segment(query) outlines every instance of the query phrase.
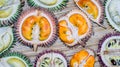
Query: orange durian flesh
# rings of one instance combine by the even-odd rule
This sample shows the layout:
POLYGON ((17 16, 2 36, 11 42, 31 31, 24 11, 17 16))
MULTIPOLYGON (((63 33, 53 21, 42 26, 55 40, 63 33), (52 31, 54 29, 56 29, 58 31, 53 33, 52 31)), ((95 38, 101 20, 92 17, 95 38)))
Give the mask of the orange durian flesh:
POLYGON ((64 20, 63 20, 59 22, 59 35, 60 37, 64 42, 69 44, 74 42, 74 39, 72 38, 68 38, 72 33, 70 29, 70 28, 67 27, 67 22, 64 20), (67 34, 68 31, 70 34, 67 34))
POLYGON ((37 18, 35 16, 31 16, 27 18, 22 25, 22 34, 24 38, 28 40, 32 40, 32 29, 34 25, 37 21, 37 18))
POLYGON ((94 56, 90 55, 89 57, 89 53, 85 50, 81 50, 81 51, 76 53, 76 55, 75 53, 70 61, 70 67, 80 67, 78 66, 84 62, 82 61, 85 61, 85 65, 84 63, 83 67, 94 67, 95 60, 94 56))
POLYGON ((90 57, 86 60, 86 65, 85 63, 84 67, 94 67, 94 64, 95 60, 94 56, 88 56, 90 57))
POLYGON ((87 22, 83 16, 79 14, 74 14, 72 15, 71 15, 69 19, 72 24, 76 27, 78 28, 78 34, 79 36, 85 34, 86 33, 88 29, 88 25, 87 22))
POLYGON ((49 37, 51 30, 49 21, 44 17, 41 17, 39 21, 40 32, 40 36, 39 39, 43 41, 44 40, 45 40, 49 37))
POLYGON ((98 9, 96 5, 90 0, 79 0, 77 3, 80 7, 84 9, 88 14, 92 15, 95 20, 98 16, 98 9))

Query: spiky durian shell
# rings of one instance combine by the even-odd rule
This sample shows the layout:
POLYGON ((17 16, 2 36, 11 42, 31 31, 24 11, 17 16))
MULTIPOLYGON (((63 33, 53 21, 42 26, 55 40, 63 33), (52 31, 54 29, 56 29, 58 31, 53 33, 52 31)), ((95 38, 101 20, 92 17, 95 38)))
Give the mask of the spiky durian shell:
MULTIPOLYGON (((59 37, 60 39, 64 44, 66 46, 73 49, 74 48, 75 48, 81 45, 83 47, 87 46, 86 45, 86 43, 89 39, 93 33, 93 26, 91 22, 93 21, 90 20, 89 19, 84 12, 83 12, 80 10, 74 9, 70 11, 64 15, 59 18, 60 20, 63 16, 64 17, 73 12, 73 13, 77 11, 78 12, 84 15, 84 18, 90 21, 86 23, 91 23, 89 24, 91 25, 88 24, 89 27, 90 25, 89 31, 85 33, 87 33, 85 37, 81 38, 75 45, 71 46, 67 45, 64 41, 62 41, 60 37, 59 37), (87 18, 85 18, 85 17, 86 17, 87 18)), ((59 27, 58 25, 58 29, 59 31, 59 27)), ((58 21, 60 21, 59 19, 58 21)), ((57 35, 59 36, 59 34, 57 35)), ((65 20, 65 19, 64 18, 64 20, 65 20)), ((70 22, 70 21, 69 20, 69 22, 70 22)))
POLYGON ((21 21, 25 16, 32 12, 36 12, 34 11, 37 10, 43 12, 48 16, 50 17, 48 18, 52 20, 50 21, 54 21, 50 24, 52 24, 53 31, 52 32, 51 37, 48 41, 47 39, 47 42, 43 42, 36 45, 38 46, 45 47, 49 47, 50 46, 55 42, 57 38, 57 32, 58 34, 57 30, 57 26, 56 28, 57 23, 57 19, 54 14, 46 9, 37 7, 33 7, 31 8, 26 10, 22 12, 21 16, 19 17, 21 18, 19 18, 17 23, 15 23, 14 28, 15 36, 19 42, 25 45, 32 47, 32 46, 35 47, 33 45, 35 44, 32 44, 28 42, 27 42, 21 38, 20 33, 19 26, 20 28, 21 21))
POLYGON ((81 10, 94 22, 98 24, 100 26, 105 27, 103 25, 104 13, 104 7, 101 1, 99 0, 90 0, 96 2, 98 7, 101 9, 97 11, 100 11, 100 15, 98 19, 92 19, 94 18, 90 17, 89 13, 88 15, 87 12, 77 4, 77 1, 79 0, 74 0, 76 4, 80 9, 81 10))
POLYGON ((114 24, 111 23, 115 22, 110 18, 112 17, 109 17, 111 15, 107 12, 108 10, 108 5, 109 5, 111 0, 104 0, 104 4, 105 10, 104 9, 105 14, 104 15, 108 23, 111 27, 113 29, 118 32, 120 32, 120 29, 115 26, 118 25, 114 23, 114 24), (109 16, 108 16, 108 15, 109 15, 109 16))
POLYGON ((18 59, 22 59, 28 66, 29 67, 33 67, 33 66, 29 58, 26 56, 18 52, 7 52, 7 53, 2 55, 1 58, 12 57, 17 57, 18 59))
POLYGON ((14 35, 15 35, 13 32, 13 28, 9 26, 3 26, 1 27, 0 28, 5 27, 10 27, 12 30, 11 34, 12 33, 13 33, 12 36, 12 41, 10 45, 6 48, 0 52, 0 56, 1 56, 10 50, 10 48, 14 47, 11 45, 15 45, 16 40, 15 39, 14 35))
MULTIPOLYGON (((63 2, 54 7, 52 7, 46 8, 49 10, 54 12, 57 11, 61 10, 67 6, 67 2, 70 0, 63 0, 63 2)), ((27 0, 29 6, 33 7, 37 7, 35 6, 39 7, 39 6, 44 8, 46 7, 41 6, 34 1, 36 0, 27 0)))
POLYGON ((34 63, 34 67, 37 67, 36 64, 37 66, 37 62, 40 57, 45 54, 50 53, 55 53, 59 54, 63 56, 67 63, 67 67, 68 65, 68 61, 66 55, 61 52, 57 50, 46 50, 38 54, 36 58, 34 63))
POLYGON ((103 61, 101 57, 101 52, 100 54, 102 47, 103 43, 109 38, 113 36, 120 36, 120 33, 119 32, 115 33, 117 32, 112 32, 114 33, 109 33, 104 36, 102 36, 104 37, 100 39, 98 46, 98 51, 97 49, 98 56, 97 54, 98 58, 98 59, 101 65, 101 67, 108 67, 103 61))
POLYGON ((24 1, 20 0, 20 4, 17 6, 15 7, 19 7, 15 10, 18 10, 13 14, 14 15, 9 18, 7 19, 0 20, 0 26, 12 25, 13 23, 17 22, 18 18, 21 13, 23 9, 22 8, 24 5, 24 1))

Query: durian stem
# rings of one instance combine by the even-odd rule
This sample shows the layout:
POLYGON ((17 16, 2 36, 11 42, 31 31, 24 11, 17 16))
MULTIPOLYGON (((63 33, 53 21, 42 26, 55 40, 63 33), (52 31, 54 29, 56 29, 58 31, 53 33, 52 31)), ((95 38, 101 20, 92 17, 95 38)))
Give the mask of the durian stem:
POLYGON ((33 45, 33 51, 35 51, 36 52, 38 48, 38 45, 34 44, 36 45, 33 45))

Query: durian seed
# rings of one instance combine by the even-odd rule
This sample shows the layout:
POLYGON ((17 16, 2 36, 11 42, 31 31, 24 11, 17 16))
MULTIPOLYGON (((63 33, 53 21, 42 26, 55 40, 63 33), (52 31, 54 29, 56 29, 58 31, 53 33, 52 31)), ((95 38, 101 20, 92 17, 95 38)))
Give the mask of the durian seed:
POLYGON ((111 59, 112 66, 113 65, 117 65, 116 61, 113 59, 111 59))
POLYGON ((109 43, 108 46, 109 48, 111 45, 111 43, 109 43))

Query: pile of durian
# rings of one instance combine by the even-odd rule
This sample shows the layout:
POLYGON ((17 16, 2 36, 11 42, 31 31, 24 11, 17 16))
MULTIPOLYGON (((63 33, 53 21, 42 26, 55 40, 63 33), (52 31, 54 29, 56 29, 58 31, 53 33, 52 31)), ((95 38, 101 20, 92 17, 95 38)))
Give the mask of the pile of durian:
POLYGON ((99 0, 73 0, 75 5, 79 8, 78 9, 74 9, 68 12, 64 15, 58 18, 54 15, 55 12, 59 12, 64 9, 67 8, 68 2, 71 0, 0 0, 0 67, 94 67, 96 60, 95 58, 98 57, 101 67, 120 67, 120 15, 120 10, 119 3, 120 5, 120 0, 105 0, 105 4, 103 7, 103 3, 99 0), (13 48, 13 45, 16 45, 16 42, 22 43, 23 45, 32 46, 33 50, 33 51, 37 51, 38 46, 42 47, 46 47, 49 49, 49 47, 53 45, 56 41, 58 37, 69 49, 73 48, 71 49, 78 48, 75 46, 82 46, 83 48, 84 49, 80 49, 80 51, 74 54, 70 59, 70 61, 68 61, 68 59, 65 54, 63 54, 60 50, 46 50, 42 52, 37 55, 35 60, 33 64, 28 57, 21 53, 12 51, 9 49, 13 48), (104 27, 103 24, 104 16, 106 17, 109 23, 117 32, 107 34, 101 38, 101 39, 98 44, 98 49, 96 53, 93 49, 86 48, 85 49, 86 43, 89 39, 93 33, 93 23, 91 22, 95 22, 99 26, 104 27), (29 8, 24 9, 24 8, 26 4, 29 8))

